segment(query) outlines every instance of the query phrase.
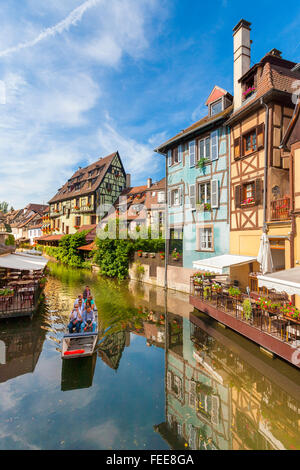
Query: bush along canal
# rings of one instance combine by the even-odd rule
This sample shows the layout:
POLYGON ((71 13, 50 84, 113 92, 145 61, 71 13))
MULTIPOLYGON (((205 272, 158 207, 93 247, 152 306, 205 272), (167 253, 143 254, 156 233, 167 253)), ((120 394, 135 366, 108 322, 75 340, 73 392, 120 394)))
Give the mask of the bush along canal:
POLYGON ((275 360, 261 354, 254 344, 225 328, 192 308, 187 294, 170 292, 166 295, 164 290, 140 283, 103 279, 87 270, 80 270, 49 262, 50 271, 45 288, 45 299, 34 319, 17 319, 0 322, 0 392, 1 426, 0 449, 104 449, 108 450, 229 449, 300 449, 300 383, 298 370, 279 359, 275 360), (75 299, 87 284, 90 288, 98 309, 98 342, 94 353, 91 357, 68 360, 61 360, 61 341, 75 299))

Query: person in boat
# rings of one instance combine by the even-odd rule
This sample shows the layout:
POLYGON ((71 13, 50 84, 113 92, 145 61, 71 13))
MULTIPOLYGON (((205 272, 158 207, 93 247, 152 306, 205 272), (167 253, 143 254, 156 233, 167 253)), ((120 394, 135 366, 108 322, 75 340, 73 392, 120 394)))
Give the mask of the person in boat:
POLYGON ((83 313, 83 321, 81 324, 81 332, 87 332, 92 331, 93 333, 96 329, 96 325, 95 316, 93 310, 89 304, 87 304, 86 307, 85 311, 83 313))
POLYGON ((79 294, 74 303, 74 306, 78 304, 79 300, 83 300, 83 295, 81 294, 79 294))
POLYGON ((79 309, 78 305, 75 305, 70 315, 70 321, 68 326, 69 332, 71 335, 74 331, 75 328, 77 334, 78 332, 79 334, 83 320, 82 315, 79 309))
POLYGON ((81 297, 80 299, 79 297, 78 302, 76 305, 78 306, 79 311, 81 315, 82 316, 85 309, 85 303, 81 297))
POLYGON ((95 303, 92 296, 90 294, 87 299, 85 301, 85 305, 89 304, 92 309, 94 310, 95 308, 95 303))
POLYGON ((83 299, 86 300, 91 294, 91 292, 89 286, 86 286, 86 287, 83 292, 83 299))

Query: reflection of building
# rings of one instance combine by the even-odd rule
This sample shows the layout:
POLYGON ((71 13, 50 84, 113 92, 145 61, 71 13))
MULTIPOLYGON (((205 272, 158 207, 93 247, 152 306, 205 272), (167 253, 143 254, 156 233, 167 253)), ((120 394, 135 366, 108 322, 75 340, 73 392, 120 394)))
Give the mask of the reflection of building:
POLYGON ((228 391, 228 387, 223 384, 222 377, 210 374, 203 363, 198 361, 193 355, 193 346, 189 337, 189 320, 168 313, 167 341, 168 345, 166 356, 166 421, 155 428, 169 444, 173 448, 178 449, 187 447, 194 450, 199 449, 230 449, 230 395, 228 391))
POLYGON ((168 313, 167 322, 167 343, 165 371, 165 391, 166 397, 165 422, 153 427, 169 445, 173 449, 239 450, 300 449, 299 427, 300 419, 300 385, 294 370, 283 362, 279 361, 275 370, 272 360, 258 353, 255 346, 231 331, 215 325, 204 315, 198 313, 190 315, 190 321, 168 313))
POLYGON ((100 344, 98 348, 98 354, 101 358, 103 362, 107 364, 111 369, 117 370, 124 350, 125 346, 129 346, 130 340, 128 339, 129 333, 124 331, 118 331, 118 332, 107 335, 100 344))
POLYGON ((230 410, 231 420, 229 429, 231 429, 231 445, 234 450, 250 449, 268 450, 300 448, 299 429, 300 405, 300 388, 298 382, 293 382, 286 373, 292 373, 291 369, 283 363, 278 363, 276 369, 268 358, 263 358, 249 342, 237 336, 231 331, 213 327, 202 315, 191 315, 191 338, 193 342, 194 356, 206 369, 212 377, 221 378, 230 395, 230 410), (288 392, 282 388, 283 384, 288 392))
POLYGON ((40 355, 45 337, 45 332, 35 322, 28 322, 27 324, 17 325, 8 325, 0 335, 0 384, 11 379, 25 374, 34 372, 37 363, 40 355))

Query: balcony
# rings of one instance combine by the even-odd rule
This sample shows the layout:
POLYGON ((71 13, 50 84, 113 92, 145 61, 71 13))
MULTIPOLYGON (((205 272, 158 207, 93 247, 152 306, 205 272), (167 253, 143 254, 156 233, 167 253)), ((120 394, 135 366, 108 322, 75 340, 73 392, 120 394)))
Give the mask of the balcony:
POLYGON ((288 197, 284 197, 286 198, 279 199, 272 201, 271 200, 270 211, 270 220, 273 221, 285 221, 290 219, 290 198, 288 197))
POLYGON ((94 205, 92 204, 90 205, 89 205, 78 207, 73 207, 71 211, 73 212, 71 213, 83 213, 94 212, 94 205))

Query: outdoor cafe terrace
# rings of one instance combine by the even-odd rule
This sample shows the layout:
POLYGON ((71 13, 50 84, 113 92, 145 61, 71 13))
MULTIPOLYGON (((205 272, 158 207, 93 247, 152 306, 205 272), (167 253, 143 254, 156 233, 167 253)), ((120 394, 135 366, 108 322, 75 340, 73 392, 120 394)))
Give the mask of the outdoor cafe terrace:
POLYGON ((192 276, 190 281, 190 302, 196 309, 207 314, 219 322, 229 327, 260 345, 264 349, 281 357, 299 367, 296 348, 300 348, 300 312, 292 305, 286 293, 279 293, 273 290, 260 289, 260 295, 254 292, 245 293, 238 288, 228 283, 226 277, 212 273, 199 272, 192 276))
POLYGON ((0 257, 0 319, 24 316, 31 316, 35 311, 37 307, 41 293, 46 281, 44 270, 47 262, 44 258, 31 255, 13 254, 0 257))

